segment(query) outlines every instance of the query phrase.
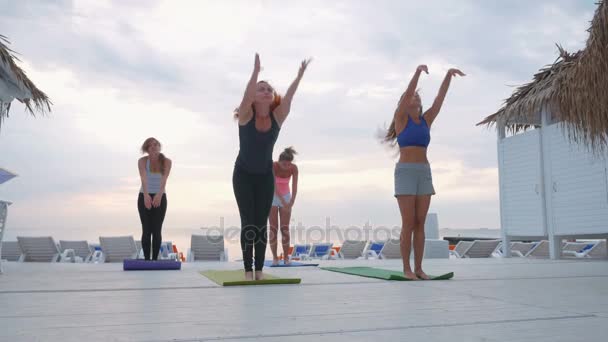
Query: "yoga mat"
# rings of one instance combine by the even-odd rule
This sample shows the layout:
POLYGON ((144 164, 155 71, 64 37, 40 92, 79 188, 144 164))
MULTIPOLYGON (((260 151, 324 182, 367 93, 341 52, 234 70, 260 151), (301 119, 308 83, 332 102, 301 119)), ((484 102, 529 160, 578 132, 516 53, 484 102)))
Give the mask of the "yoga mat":
POLYGON ((320 264, 310 263, 303 263, 295 261, 291 261, 290 264, 286 265, 281 260, 278 265, 272 265, 272 260, 266 260, 264 264, 267 267, 302 267, 313 266, 317 266, 320 264))
MULTIPOLYGON (((338 267, 323 267, 320 269, 336 272, 372 278, 387 280, 407 281, 411 281, 411 279, 406 278, 402 272, 369 267, 346 267, 342 268, 338 267)), ((446 280, 450 279, 454 276, 454 272, 450 272, 440 275, 429 275, 430 280, 446 280)))
POLYGON ((181 262, 173 260, 156 260, 156 261, 140 259, 124 259, 123 262, 123 270, 127 271, 134 270, 181 270, 181 262))
POLYGON ((285 284, 299 284, 302 280, 298 278, 281 278, 264 273, 264 280, 245 280, 245 274, 243 270, 209 270, 207 271, 202 271, 199 273, 208 278, 217 284, 223 286, 255 285, 285 284))

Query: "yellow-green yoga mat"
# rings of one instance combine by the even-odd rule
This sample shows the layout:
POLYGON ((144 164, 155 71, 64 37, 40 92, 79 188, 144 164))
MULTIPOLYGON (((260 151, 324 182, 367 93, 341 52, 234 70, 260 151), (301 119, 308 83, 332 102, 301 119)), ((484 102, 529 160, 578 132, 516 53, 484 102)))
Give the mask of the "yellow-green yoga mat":
POLYGON ((264 280, 246 280, 244 270, 209 270, 207 271, 202 271, 199 273, 208 278, 219 285, 224 286, 256 285, 285 284, 299 284, 302 280, 298 278, 281 278, 264 273, 264 280))

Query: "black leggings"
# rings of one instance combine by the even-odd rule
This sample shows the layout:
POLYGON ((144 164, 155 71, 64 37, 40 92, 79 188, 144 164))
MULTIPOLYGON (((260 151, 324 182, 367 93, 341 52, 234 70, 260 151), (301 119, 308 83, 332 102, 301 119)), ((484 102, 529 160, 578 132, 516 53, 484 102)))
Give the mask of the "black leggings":
MULTIPOLYGON (((161 231, 167 208, 167 201, 165 193, 161 199, 160 207, 152 207, 149 210, 145 208, 143 193, 140 193, 138 199, 138 209, 140 218, 142 225, 142 234, 141 243, 145 259, 150 261, 150 248, 152 244, 152 260, 157 260, 162 240, 161 231)), ((154 201, 155 194, 150 194, 150 195, 154 201)))
POLYGON ((241 247, 243 255, 244 265, 245 271, 252 271, 253 257, 254 246, 255 248, 255 270, 260 272, 263 268, 267 243, 267 223, 272 203, 274 192, 274 176, 272 172, 265 174, 252 174, 247 172, 236 166, 233 175, 233 188, 239 210, 241 221, 241 247))

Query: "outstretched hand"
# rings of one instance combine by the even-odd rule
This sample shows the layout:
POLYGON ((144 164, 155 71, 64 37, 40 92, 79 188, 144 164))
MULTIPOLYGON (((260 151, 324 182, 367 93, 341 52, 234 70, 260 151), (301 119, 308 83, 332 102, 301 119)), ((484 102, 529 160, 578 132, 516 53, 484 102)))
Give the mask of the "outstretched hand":
POLYGON ((307 67, 310 63, 312 60, 312 58, 310 58, 302 61, 301 65, 298 72, 298 76, 299 78, 303 77, 305 70, 306 72, 307 67))
POLYGON ((254 72, 258 73, 262 70, 260 60, 259 55, 257 52, 255 55, 254 68, 254 72))
POLYGON ((429 74, 427 65, 420 65, 417 67, 417 71, 424 72, 427 74, 429 74))
POLYGON ((465 76, 465 74, 461 71, 459 69, 451 68, 453 69, 449 69, 447 73, 449 73, 447 74, 453 77, 456 76, 465 76))

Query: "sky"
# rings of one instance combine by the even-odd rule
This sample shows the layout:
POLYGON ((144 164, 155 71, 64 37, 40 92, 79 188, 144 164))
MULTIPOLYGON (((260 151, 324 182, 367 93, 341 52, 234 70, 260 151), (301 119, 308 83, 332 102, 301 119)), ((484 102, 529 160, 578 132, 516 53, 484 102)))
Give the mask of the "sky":
POLYGON ((283 126, 274 151, 275 159, 287 145, 297 149, 296 163, 300 171, 299 190, 291 221, 305 226, 324 225, 327 217, 337 226, 397 225, 401 222, 392 186, 396 152, 379 143, 378 132, 389 124, 399 98, 418 64, 428 64, 430 75, 423 75, 419 84, 424 106, 429 107, 448 68, 459 67, 467 76, 453 80, 442 109, 432 128, 428 154, 437 195, 432 198, 430 211, 438 214, 440 228, 500 228, 496 131, 474 125, 499 108, 515 87, 530 80, 535 71, 558 58, 557 42, 569 51, 583 49, 596 0, 575 0, 347 1, 105 1, 22 1, 0 0, 0 34, 8 36, 28 76, 52 99, 52 114, 35 118, 26 113, 23 106, 16 101, 0 132, 0 166, 15 172, 20 176, 0 186, 0 198, 14 202, 9 211, 8 230, 13 235, 45 232, 57 236, 78 234, 92 236, 108 230, 136 231, 140 225, 136 205, 140 182, 137 167, 141 144, 149 136, 157 137, 174 166, 167 184, 168 210, 163 229, 218 226, 222 217, 227 226, 238 225, 239 219, 231 182, 233 166, 238 150, 238 129, 231 112, 239 104, 253 66, 254 54, 259 52, 263 69, 261 76, 283 93, 295 77, 301 60, 313 57, 294 99, 290 115, 283 126))

